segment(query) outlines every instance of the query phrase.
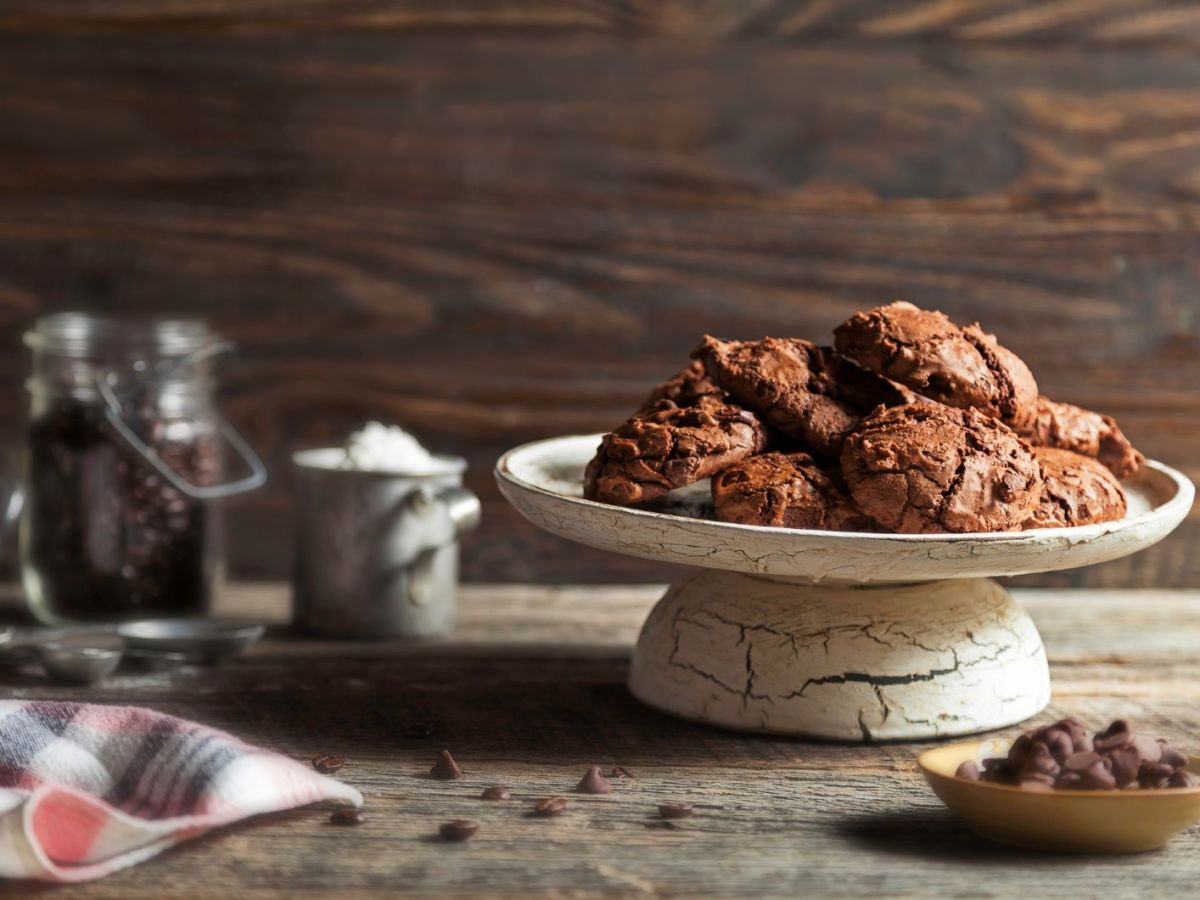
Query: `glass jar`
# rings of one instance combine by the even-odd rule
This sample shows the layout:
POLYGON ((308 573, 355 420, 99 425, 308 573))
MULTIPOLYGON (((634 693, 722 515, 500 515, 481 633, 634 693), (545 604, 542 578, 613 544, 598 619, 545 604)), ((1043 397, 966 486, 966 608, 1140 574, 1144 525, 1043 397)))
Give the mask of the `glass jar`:
POLYGON ((261 463, 218 417, 214 403, 213 356, 227 347, 203 322, 187 320, 123 320, 68 313, 43 317, 24 338, 33 355, 29 389, 31 404, 20 534, 22 582, 33 613, 43 622, 58 623, 201 615, 207 611, 223 566, 220 519, 212 499, 258 486, 266 479, 261 463), (231 438, 251 466, 252 476, 234 484, 223 484, 222 436, 231 438))

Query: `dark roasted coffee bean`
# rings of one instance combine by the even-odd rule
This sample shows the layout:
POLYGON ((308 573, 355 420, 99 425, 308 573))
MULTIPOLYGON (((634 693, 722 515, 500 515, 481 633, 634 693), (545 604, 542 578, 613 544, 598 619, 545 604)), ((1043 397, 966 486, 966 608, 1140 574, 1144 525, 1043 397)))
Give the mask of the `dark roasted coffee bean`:
POLYGON ((454 759, 448 750, 444 749, 440 751, 438 760, 430 770, 430 774, 435 778, 445 780, 457 779, 463 777, 464 772, 454 759))
POLYGON ((439 826, 438 833, 442 840, 454 842, 460 842, 468 840, 476 834, 479 828, 479 823, 473 820, 460 819, 445 823, 439 826))
POLYGON ((325 754, 312 759, 312 765, 317 771, 326 774, 331 774, 341 769, 345 764, 346 760, 344 756, 339 754, 325 754))
POLYGON ((430 724, 422 722, 413 722, 404 726, 403 733, 405 737, 417 739, 426 738, 432 736, 434 729, 430 724))
POLYGON ((662 804, 658 806, 658 811, 661 818, 666 819, 679 819, 689 817, 693 815, 693 811, 692 807, 682 804, 662 804))
POLYGON ((981 776, 979 765, 973 760, 967 760, 961 764, 957 769, 955 775, 960 778, 975 781, 979 780, 981 776))
POLYGON ((356 826, 362 824, 365 820, 365 816, 363 812, 357 809, 340 809, 333 812, 330 816, 329 820, 331 824, 342 826, 356 826))
POLYGON ((600 767, 596 766, 591 766, 577 785, 575 790, 580 793, 591 794, 610 794, 613 789, 611 782, 602 774, 600 767))
POLYGON ((543 817, 549 817, 561 815, 565 811, 567 804, 566 798, 555 796, 540 799, 536 801, 533 811, 535 815, 543 817))
POLYGON ((481 793, 481 799, 492 801, 502 801, 510 799, 511 795, 511 791, 507 786, 499 785, 495 785, 487 788, 481 793))
POLYGON ((1200 786, 1200 777, 1191 772, 1184 770, 1178 770, 1167 780, 1168 787, 1175 788, 1188 788, 1200 786))

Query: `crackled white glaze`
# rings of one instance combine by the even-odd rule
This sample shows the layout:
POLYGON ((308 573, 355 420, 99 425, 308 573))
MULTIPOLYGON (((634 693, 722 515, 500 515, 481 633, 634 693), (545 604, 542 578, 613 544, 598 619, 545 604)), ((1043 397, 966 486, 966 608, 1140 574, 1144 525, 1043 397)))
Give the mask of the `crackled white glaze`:
POLYGON ((1033 715, 1049 702, 1050 686, 1044 649, 1031 619, 990 576, 1068 569, 1118 558, 1154 544, 1180 523, 1191 507, 1195 489, 1185 475, 1154 461, 1125 484, 1129 513, 1120 521, 1073 528, 967 535, 901 535, 829 532, 736 525, 712 520, 706 482, 671 494, 653 508, 627 509, 582 499, 582 473, 600 438, 592 435, 553 439, 519 447, 502 457, 495 470, 501 491, 526 518, 549 531, 587 545, 640 557, 693 565, 699 569, 670 590, 648 618, 634 653, 630 682, 633 692, 647 704, 686 718, 736 728, 848 740, 913 739, 964 734, 1007 726, 1033 715))
POLYGON ((647 704, 682 717, 730 727, 843 740, 911 739, 972 733, 1017 723, 1039 712, 1050 699, 1048 668, 1041 640, 1027 613, 990 579, 960 579, 894 587, 832 587, 786 584, 737 573, 701 571, 672 588, 649 616, 639 638, 629 679, 632 692, 647 704))

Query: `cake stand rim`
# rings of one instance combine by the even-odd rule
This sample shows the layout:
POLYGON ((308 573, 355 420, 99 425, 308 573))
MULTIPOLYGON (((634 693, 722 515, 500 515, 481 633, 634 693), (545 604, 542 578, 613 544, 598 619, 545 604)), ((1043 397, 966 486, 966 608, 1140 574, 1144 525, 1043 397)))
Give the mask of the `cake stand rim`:
MULTIPOLYGON (((1134 532, 1140 527, 1154 526, 1163 530, 1142 547, 1133 535, 1130 550, 1097 560, 1056 566, 1051 557, 1063 555, 1047 550, 1044 568, 1023 568, 1010 573, 990 569, 977 575, 960 571, 924 576, 930 580, 959 577, 994 577, 1043 571, 1060 571, 1115 559, 1143 550, 1170 534, 1186 518, 1195 498, 1195 484, 1179 470, 1156 460, 1147 459, 1142 465, 1165 477, 1175 488, 1170 498, 1135 516, 1090 525, 1005 532, 980 532, 918 535, 890 533, 844 532, 737 524, 597 502, 544 487, 521 478, 512 471, 511 461, 516 455, 539 447, 546 449, 568 441, 601 440, 601 433, 566 435, 530 441, 511 448, 498 458, 493 473, 507 501, 525 514, 509 495, 509 490, 543 497, 558 503, 567 503, 574 512, 587 516, 592 511, 619 515, 641 523, 669 527, 693 523, 729 536, 739 534, 813 540, 851 547, 904 550, 925 547, 952 548, 959 545, 980 544, 1030 549, 1065 539, 1069 548, 1086 545, 1117 533, 1134 532)), ((607 551, 650 559, 659 558, 621 548, 591 544, 607 551)), ((728 569, 770 578, 777 573, 719 566, 704 566, 719 569, 728 569)), ((534 522, 539 527, 580 543, 588 543, 534 522)), ((699 565, 664 554, 663 562, 699 565)), ((888 579, 848 579, 857 583, 888 583, 888 579)))

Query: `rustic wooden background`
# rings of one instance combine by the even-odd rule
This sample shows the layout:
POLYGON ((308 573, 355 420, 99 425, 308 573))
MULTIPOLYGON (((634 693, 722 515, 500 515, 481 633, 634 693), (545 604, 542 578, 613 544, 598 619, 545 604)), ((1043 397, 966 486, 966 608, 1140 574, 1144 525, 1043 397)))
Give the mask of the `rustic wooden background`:
MULTIPOLYGON (((241 574, 270 577, 288 571, 289 451, 333 440, 370 416, 405 423, 434 446, 470 457, 472 486, 485 497, 485 525, 467 547, 466 576, 483 580, 628 581, 665 577, 663 568, 580 549, 533 531, 504 506, 491 483, 490 464, 508 446, 541 436, 602 429, 618 421, 652 381, 675 368, 701 333, 822 335, 853 309, 902 296, 984 322, 1030 362, 1047 393, 1113 412, 1143 449, 1200 477, 1200 6, 1168 2, 838 2, 834 0, 548 0, 516 3, 493 0, 0 0, 0 347, 0 416, 15 441, 23 409, 21 331, 39 311, 66 308, 204 314, 242 347, 225 371, 226 410, 275 466, 272 487, 232 509, 232 563, 241 574)), ((1174 587, 1200 585, 1200 513, 1159 548, 1130 559, 1037 582, 1174 587)))

